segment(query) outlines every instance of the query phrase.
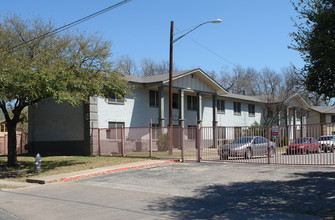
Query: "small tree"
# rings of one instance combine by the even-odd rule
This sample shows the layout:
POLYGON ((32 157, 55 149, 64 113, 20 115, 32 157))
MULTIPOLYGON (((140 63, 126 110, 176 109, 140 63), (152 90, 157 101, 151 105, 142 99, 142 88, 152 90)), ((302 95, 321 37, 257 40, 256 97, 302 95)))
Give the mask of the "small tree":
POLYGON ((89 101, 89 97, 95 95, 107 97, 111 94, 115 94, 121 97, 126 93, 127 84, 123 79, 122 75, 112 69, 112 64, 110 60, 111 53, 110 48, 110 42, 102 40, 101 36, 95 35, 87 35, 83 33, 75 32, 40 37, 55 29, 51 22, 45 22, 38 18, 24 20, 15 15, 5 17, 0 22, 0 108, 4 115, 6 121, 8 133, 8 166, 13 166, 17 163, 16 140, 16 128, 19 121, 22 110, 27 106, 31 106, 49 99, 53 99, 58 102, 67 102, 74 105, 89 101))
POLYGON ((170 140, 169 136, 170 137, 169 132, 168 131, 167 133, 165 133, 159 136, 157 144, 158 146, 158 151, 167 151, 169 146, 170 140))

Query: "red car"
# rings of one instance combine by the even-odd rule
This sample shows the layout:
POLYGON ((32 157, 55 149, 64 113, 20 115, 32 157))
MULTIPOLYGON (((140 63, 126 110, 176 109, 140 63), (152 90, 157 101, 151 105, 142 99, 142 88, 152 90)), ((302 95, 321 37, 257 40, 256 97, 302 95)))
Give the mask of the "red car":
POLYGON ((307 154, 311 152, 315 152, 320 153, 321 151, 321 144, 315 138, 311 137, 302 137, 304 138, 299 138, 295 139, 293 143, 288 146, 286 150, 286 154, 307 154))

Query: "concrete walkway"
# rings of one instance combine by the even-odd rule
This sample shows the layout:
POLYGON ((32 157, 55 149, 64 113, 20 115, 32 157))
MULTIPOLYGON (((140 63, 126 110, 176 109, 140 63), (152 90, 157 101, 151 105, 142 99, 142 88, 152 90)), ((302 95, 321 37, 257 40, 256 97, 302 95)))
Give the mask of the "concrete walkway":
POLYGON ((24 187, 29 186, 32 184, 25 182, 20 182, 12 181, 4 180, 0 180, 0 185, 9 185, 15 187, 24 187))

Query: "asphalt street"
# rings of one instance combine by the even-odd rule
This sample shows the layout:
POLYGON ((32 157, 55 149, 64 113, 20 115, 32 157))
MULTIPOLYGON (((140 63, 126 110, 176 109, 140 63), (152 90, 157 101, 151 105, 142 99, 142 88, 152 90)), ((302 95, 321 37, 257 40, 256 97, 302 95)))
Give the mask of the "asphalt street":
POLYGON ((215 163, 172 163, 142 168, 122 171, 80 180, 73 182, 55 183, 4 191, 0 191, 0 214, 10 215, 14 219, 335 219, 335 167, 295 166, 261 165, 249 164, 215 163))

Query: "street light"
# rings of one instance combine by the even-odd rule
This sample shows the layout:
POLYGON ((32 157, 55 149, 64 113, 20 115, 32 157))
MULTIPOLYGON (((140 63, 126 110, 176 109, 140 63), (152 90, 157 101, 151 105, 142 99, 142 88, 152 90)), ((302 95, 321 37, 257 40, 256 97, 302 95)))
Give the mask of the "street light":
POLYGON ((173 38, 174 22, 175 21, 171 21, 170 34, 170 48, 169 67, 169 125, 171 129, 170 132, 170 147, 169 151, 171 155, 172 153, 172 143, 173 139, 172 134, 173 123, 172 106, 173 101, 172 90, 173 67, 173 43, 174 43, 188 34, 201 26, 205 24, 212 23, 220 23, 223 21, 220 19, 215 19, 217 20, 209 21, 205 22, 200 24, 193 28, 191 30, 180 36, 175 39, 173 38))

